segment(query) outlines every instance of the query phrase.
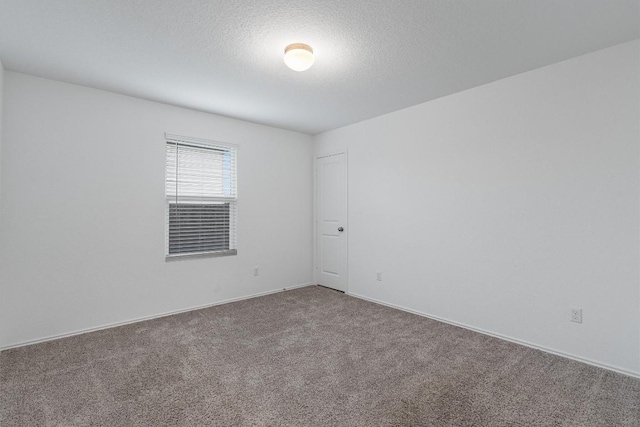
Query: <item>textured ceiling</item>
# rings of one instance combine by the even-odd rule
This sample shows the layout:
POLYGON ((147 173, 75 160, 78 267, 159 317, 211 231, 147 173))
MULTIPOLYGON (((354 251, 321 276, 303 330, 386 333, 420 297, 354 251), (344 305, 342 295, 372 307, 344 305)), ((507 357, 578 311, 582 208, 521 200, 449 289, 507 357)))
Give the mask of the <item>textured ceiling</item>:
POLYGON ((313 134, 329 130, 639 37, 639 0, 285 0, 55 0, 0 0, 0 58, 7 69, 313 134), (299 74, 286 68, 282 61, 283 47, 296 41, 312 45, 317 59, 312 69, 299 74))

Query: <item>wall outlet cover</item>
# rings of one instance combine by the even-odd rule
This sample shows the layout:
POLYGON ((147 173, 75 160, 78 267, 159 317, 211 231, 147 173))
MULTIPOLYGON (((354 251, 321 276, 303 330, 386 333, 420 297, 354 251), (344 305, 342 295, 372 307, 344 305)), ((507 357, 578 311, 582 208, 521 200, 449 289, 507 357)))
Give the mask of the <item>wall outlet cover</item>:
POLYGON ((580 308, 571 308, 570 313, 570 321, 573 322, 578 323, 582 323, 582 309, 580 308))

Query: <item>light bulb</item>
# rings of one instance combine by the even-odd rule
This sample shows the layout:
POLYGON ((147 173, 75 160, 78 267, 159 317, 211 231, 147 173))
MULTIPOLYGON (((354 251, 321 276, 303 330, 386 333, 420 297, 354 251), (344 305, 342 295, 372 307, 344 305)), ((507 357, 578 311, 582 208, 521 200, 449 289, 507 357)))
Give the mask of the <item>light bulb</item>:
POLYGON ((300 43, 296 43, 290 45, 285 48, 284 63, 291 69, 295 71, 303 71, 309 69, 313 65, 314 61, 313 49, 308 45, 300 43))

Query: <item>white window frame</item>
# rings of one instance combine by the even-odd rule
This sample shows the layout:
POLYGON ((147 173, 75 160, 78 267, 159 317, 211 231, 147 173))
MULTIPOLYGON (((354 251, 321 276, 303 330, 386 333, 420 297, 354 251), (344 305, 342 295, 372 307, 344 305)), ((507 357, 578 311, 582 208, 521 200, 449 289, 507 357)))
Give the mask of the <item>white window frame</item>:
POLYGON ((165 259, 169 261, 197 257, 216 257, 237 255, 237 171, 238 145, 166 133, 165 134, 165 259), (227 196, 220 195, 212 197, 180 196, 178 189, 175 195, 170 195, 168 189, 168 171, 169 161, 166 149, 168 144, 177 144, 190 145, 209 149, 227 151, 232 153, 231 176, 231 195, 227 196), (171 204, 181 203, 206 204, 229 203, 230 210, 229 215, 229 249, 222 250, 170 253, 170 212, 171 204))

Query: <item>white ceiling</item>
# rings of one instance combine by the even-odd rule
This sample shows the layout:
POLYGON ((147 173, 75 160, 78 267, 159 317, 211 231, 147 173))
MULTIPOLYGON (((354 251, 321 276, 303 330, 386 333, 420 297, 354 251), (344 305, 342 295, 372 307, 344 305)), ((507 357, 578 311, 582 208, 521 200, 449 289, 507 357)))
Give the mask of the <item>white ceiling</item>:
POLYGON ((0 0, 0 59, 7 69, 313 134, 329 130, 639 37, 639 0, 227 0, 0 0), (284 46, 294 42, 309 43, 315 50, 317 60, 311 69, 300 74, 285 67, 282 60, 284 46))

